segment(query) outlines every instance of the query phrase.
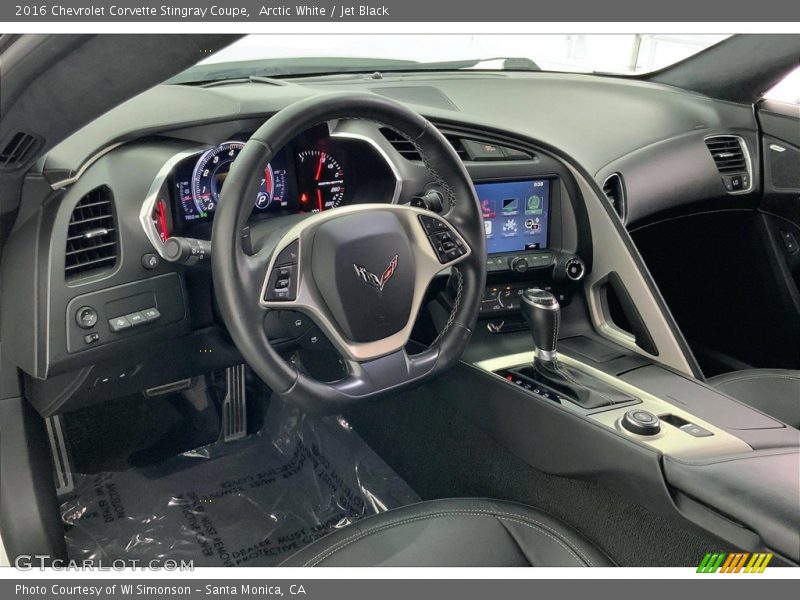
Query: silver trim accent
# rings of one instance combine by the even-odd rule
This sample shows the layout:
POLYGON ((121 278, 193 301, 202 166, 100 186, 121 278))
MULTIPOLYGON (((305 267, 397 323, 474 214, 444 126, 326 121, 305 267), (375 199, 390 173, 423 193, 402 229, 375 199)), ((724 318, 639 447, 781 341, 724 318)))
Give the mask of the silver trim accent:
POLYGON ((550 351, 544 350, 537 347, 534 353, 535 357, 542 361, 548 362, 552 362, 556 361, 558 356, 557 351, 554 350, 550 351))
POLYGON ((635 262, 622 237, 630 235, 621 227, 619 220, 607 212, 607 201, 595 192, 584 176, 573 167, 567 165, 578 185, 586 207, 593 239, 594 255, 592 271, 584 276, 583 282, 592 321, 597 331, 603 336, 634 352, 650 357, 691 377, 693 373, 689 363, 668 322, 668 315, 663 312, 646 281, 645 276, 635 262), (656 358, 636 346, 635 339, 607 322, 595 287, 613 271, 617 272, 625 285, 658 349, 659 354, 656 358))
POLYGON ((174 155, 164 163, 159 170, 150 187, 140 210, 139 220, 143 230, 153 248, 163 259, 168 260, 164 249, 164 245, 150 217, 154 209, 159 196, 159 192, 176 165, 181 161, 192 156, 203 153, 208 147, 204 146, 182 151, 174 155))
POLYGON ((192 385, 192 381, 191 378, 187 378, 164 384, 144 390, 143 395, 148 398, 174 393, 191 389, 192 385))
MULTIPOLYGON (((604 179, 601 186, 605 196, 605 186, 610 180, 614 178, 618 179, 620 184, 619 187, 621 194, 621 198, 618 199, 616 207, 612 206, 615 212, 623 223, 627 223, 627 201, 623 176, 618 172, 613 172, 604 179)), ((607 201, 610 202, 610 199, 606 196, 607 201)))
POLYGON ((51 189, 56 190, 66 187, 75 183, 94 163, 105 155, 117 148, 121 147, 126 142, 119 142, 109 145, 96 152, 84 161, 84 162, 73 176, 58 181, 51 184, 51 189))
POLYGON ((547 310, 560 310, 561 307, 554 295, 551 302, 550 299, 545 300, 540 298, 529 298, 525 295, 524 291, 520 297, 521 301, 524 301, 539 308, 547 310))
POLYGON ((570 258, 565 265, 565 270, 567 278, 571 280, 576 282, 581 280, 585 274, 586 270, 585 265, 583 262, 575 258, 570 258), (580 267, 580 271, 578 275, 573 277, 569 272, 569 262, 576 262, 580 267))
MULTIPOLYGON (((734 134, 716 134, 707 136, 703 138, 704 144, 708 139, 723 138, 733 138, 738 141, 743 152, 747 172, 749 181, 749 185, 746 189, 731 191, 726 190, 726 193, 732 195, 736 195, 748 193, 752 191, 754 183, 753 169, 749 149, 746 141, 742 136, 734 134)), ((715 165, 716 168, 716 161, 714 161, 715 165)), ((712 156, 712 160, 714 160, 713 155, 712 156)))
POLYGON ((395 179, 395 187, 392 199, 390 204, 396 204, 399 199, 402 186, 402 179, 399 171, 396 165, 376 140, 369 136, 360 133, 345 131, 338 131, 330 132, 330 137, 339 138, 360 140, 365 142, 378 152, 389 167, 395 179))
MULTIPOLYGON (((657 416, 667 414, 678 416, 711 432, 714 435, 707 437, 694 437, 662 421, 661 432, 651 436, 640 435, 630 432, 621 425, 622 416, 634 407, 627 405, 587 414, 581 408, 569 403, 564 403, 565 410, 579 413, 585 418, 603 425, 629 438, 670 456, 683 459, 694 459, 728 455, 747 452, 752 452, 752 448, 742 440, 690 413, 678 405, 648 393, 624 381, 563 354, 558 354, 558 360, 629 395, 640 399, 641 403, 635 405, 635 409, 647 411, 657 416)), ((526 364, 533 361, 534 352, 527 352, 494 358, 478 362, 474 366, 488 372, 505 384, 513 385, 494 372, 526 364)))
POLYGON ((423 209, 398 204, 378 205, 363 204, 340 207, 333 211, 314 213, 291 228, 277 245, 264 275, 264 281, 260 291, 259 304, 262 308, 278 310, 295 310, 308 315, 316 322, 345 358, 361 362, 385 356, 403 348, 408 341, 427 289, 435 275, 463 261, 472 254, 472 249, 457 230, 439 215, 423 209), (356 213, 390 211, 399 217, 411 242, 416 264, 416 276, 409 320, 400 331, 384 339, 365 343, 355 343, 346 339, 335 324, 318 290, 309 277, 304 275, 310 268, 304 250, 311 246, 316 229, 324 222, 356 213), (278 255, 294 241, 298 241, 297 286, 296 301, 264 301, 270 276, 275 266, 278 255), (440 263, 418 218, 421 214, 445 222, 467 250, 465 254, 451 262, 444 264, 440 263))
POLYGON ((63 424, 63 420, 62 415, 58 414, 47 418, 45 422, 52 455, 55 472, 56 494, 59 496, 71 492, 74 488, 74 482, 72 474, 73 468, 70 454, 67 447, 63 424))
POLYGON ((244 363, 236 366, 227 368, 225 372, 227 389, 222 408, 222 430, 224 443, 231 442, 246 437, 247 433, 246 388, 246 373, 244 363))

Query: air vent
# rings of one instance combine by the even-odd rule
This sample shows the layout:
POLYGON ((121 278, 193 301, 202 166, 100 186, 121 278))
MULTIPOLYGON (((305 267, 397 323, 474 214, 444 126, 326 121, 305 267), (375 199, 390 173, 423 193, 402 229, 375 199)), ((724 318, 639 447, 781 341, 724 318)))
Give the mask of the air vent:
POLYGON ((716 136, 705 139, 705 142, 711 154, 720 173, 725 174, 741 173, 747 171, 747 162, 745 156, 745 152, 740 138, 733 136, 716 136))
POLYGON ((722 175, 721 180, 727 192, 732 194, 749 192, 751 188, 750 160, 746 144, 741 137, 730 135, 719 135, 705 138, 705 143, 714 161, 718 171, 722 175))
POLYGON ((30 156, 32 151, 37 145, 37 138, 30 134, 23 132, 17 132, 3 148, 0 152, 0 165, 4 168, 15 168, 25 163, 30 156))
MULTIPOLYGON (((394 130, 386 127, 380 129, 382 134, 401 156, 411 161, 421 161, 421 157, 415 145, 406 138, 394 130)), ((456 136, 449 134, 444 134, 462 160, 467 160, 468 156, 462 140, 456 136)))
MULTIPOLYGON (((462 161, 474 161, 478 162, 491 161, 518 161, 523 160, 527 161, 536 160, 535 156, 530 152, 493 143, 465 137, 449 132, 444 132, 445 137, 451 144, 462 161)), ((384 127, 380 129, 381 133, 397 151, 401 155, 409 161, 420 161, 421 157, 414 144, 392 129, 384 127)))
POLYGON ((70 218, 67 235, 65 262, 65 277, 69 280, 112 268, 116 264, 118 251, 116 223, 112 191, 107 187, 101 186, 86 194, 75 207, 70 218))
POLYGON ((626 216, 626 203, 624 183, 622 177, 619 173, 613 173, 604 180, 602 187, 603 191, 613 208, 623 222, 625 222, 626 216))

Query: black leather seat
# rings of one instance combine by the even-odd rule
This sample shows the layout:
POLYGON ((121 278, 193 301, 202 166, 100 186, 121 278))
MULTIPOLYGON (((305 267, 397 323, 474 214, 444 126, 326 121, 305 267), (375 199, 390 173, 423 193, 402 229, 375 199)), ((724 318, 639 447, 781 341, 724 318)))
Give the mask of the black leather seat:
POLYGON ((533 508, 509 502, 481 499, 454 499, 423 502, 366 518, 317 540, 284 562, 281 566, 613 566, 612 562, 597 548, 559 521, 533 508))
POLYGON ((728 373, 710 378, 707 382, 722 392, 782 421, 788 425, 800 429, 800 371, 792 370, 768 369, 753 369, 728 373))

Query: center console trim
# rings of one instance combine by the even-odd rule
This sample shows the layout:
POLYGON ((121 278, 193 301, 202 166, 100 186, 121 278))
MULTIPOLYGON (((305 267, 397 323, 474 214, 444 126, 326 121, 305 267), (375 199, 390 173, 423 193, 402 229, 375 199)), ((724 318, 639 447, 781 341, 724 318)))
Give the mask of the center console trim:
MULTIPOLYGON (((632 433, 621 426, 622 416, 631 408, 627 405, 616 407, 611 406, 607 410, 587 412, 570 403, 562 404, 568 410, 580 413, 583 417, 601 424, 621 435, 649 446, 668 456, 683 459, 696 459, 745 453, 753 451, 752 447, 739 438, 675 405, 617 378, 566 355, 557 353, 558 360, 569 366, 579 369, 605 383, 641 400, 635 407, 659 416, 666 415, 676 416, 705 429, 714 435, 704 437, 695 437, 666 423, 658 434, 647 436, 632 433)), ((497 357, 476 362, 474 366, 493 375, 505 385, 513 385, 495 373, 497 371, 532 363, 534 359, 534 351, 497 357)))

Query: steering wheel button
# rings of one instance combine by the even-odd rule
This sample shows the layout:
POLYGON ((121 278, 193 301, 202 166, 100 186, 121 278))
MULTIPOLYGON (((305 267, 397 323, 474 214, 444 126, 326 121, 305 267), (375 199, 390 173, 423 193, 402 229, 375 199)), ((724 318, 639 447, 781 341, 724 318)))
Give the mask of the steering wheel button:
POLYGON ((284 248, 279 254, 275 264, 278 266, 297 264, 299 252, 299 242, 295 240, 284 248))
POLYGON ((285 289, 288 288, 290 281, 287 277, 283 279, 279 279, 276 281, 275 288, 277 290, 285 289))

